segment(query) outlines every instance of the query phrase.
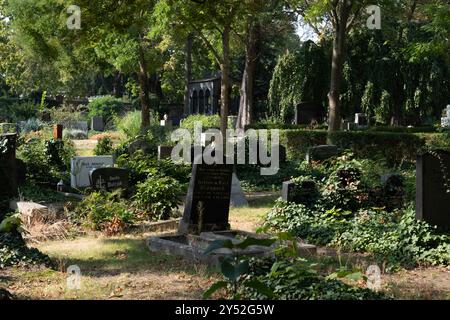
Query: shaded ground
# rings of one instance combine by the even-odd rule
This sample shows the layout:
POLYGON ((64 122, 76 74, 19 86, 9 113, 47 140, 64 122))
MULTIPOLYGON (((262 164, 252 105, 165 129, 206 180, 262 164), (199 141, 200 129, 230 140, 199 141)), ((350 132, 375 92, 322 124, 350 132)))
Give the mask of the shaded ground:
MULTIPOLYGON (((196 265, 177 258, 149 252, 144 241, 151 234, 137 234, 132 236, 109 238, 98 235, 92 235, 70 240, 44 242, 36 246, 41 250, 47 253, 58 262, 57 271, 45 269, 27 269, 8 268, 0 273, 0 287, 5 287, 20 298, 29 299, 201 299, 203 291, 219 278, 217 274, 201 265, 196 265), (68 290, 66 268, 75 264, 80 267, 82 274, 81 290, 68 290)), ((435 267, 401 271, 394 274, 382 274, 382 287, 399 299, 450 299, 450 268, 435 267)), ((249 208, 233 208, 230 213, 231 228, 253 231, 260 225, 278 195, 249 194, 249 208)), ((340 262, 334 257, 323 255, 316 260, 331 272, 340 262)))

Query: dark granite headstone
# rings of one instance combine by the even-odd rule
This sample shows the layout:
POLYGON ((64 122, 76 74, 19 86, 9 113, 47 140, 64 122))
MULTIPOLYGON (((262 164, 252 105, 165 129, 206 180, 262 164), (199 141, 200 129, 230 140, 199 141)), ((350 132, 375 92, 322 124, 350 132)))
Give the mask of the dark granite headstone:
POLYGON ((282 187, 282 200, 288 202, 292 202, 298 204, 311 205, 316 202, 319 196, 319 192, 315 181, 311 180, 304 180, 300 182, 296 182, 291 180, 289 181, 283 182, 282 187))
POLYGON ((100 190, 113 191, 119 189, 127 190, 129 186, 129 171, 125 169, 115 168, 99 168, 91 171, 90 174, 91 187, 96 190, 100 190))
POLYGON ((321 145, 319 146, 315 146, 308 149, 306 157, 306 161, 309 163, 312 161, 323 161, 338 155, 339 154, 339 150, 337 146, 333 145, 321 145))
POLYGON ((450 152, 438 151, 436 152, 423 154, 418 156, 416 167, 416 218, 427 222, 432 225, 435 225, 444 230, 450 230, 450 152))
POLYGON ((104 120, 102 116, 93 116, 91 120, 91 130, 98 131, 104 131, 105 127, 104 120))
POLYGON ((183 218, 180 223, 179 232, 183 234, 187 233, 194 234, 207 231, 216 231, 229 230, 230 226, 228 221, 231 191, 233 169, 233 165, 221 164, 208 165, 204 164, 193 164, 192 175, 187 196, 183 218))
POLYGON ((166 159, 171 158, 171 155, 173 148, 172 146, 158 146, 158 160, 166 159))
POLYGON ((301 125, 299 124, 308 125, 312 122, 321 122, 323 115, 324 111, 323 107, 319 104, 310 102, 302 102, 297 105, 295 109, 295 113, 294 124, 301 125))
POLYGON ((1 203, 11 198, 17 196, 18 192, 17 171, 16 166, 16 144, 17 134, 3 134, 0 135, 0 209, 5 209, 1 207, 1 206, 6 204, 1 203))

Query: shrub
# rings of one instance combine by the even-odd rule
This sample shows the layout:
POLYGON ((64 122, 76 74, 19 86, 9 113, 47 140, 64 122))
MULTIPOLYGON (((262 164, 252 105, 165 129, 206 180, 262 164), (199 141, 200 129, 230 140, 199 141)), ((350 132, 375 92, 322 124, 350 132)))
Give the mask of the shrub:
MULTIPOLYGON (((272 299, 279 300, 385 300, 390 298, 384 294, 375 292, 369 289, 348 285, 337 279, 330 279, 319 274, 312 264, 302 259, 280 259, 275 261, 262 264, 261 261, 253 260, 250 265, 250 275, 245 278, 244 282, 251 282, 257 281, 267 287, 273 294, 272 299)), ((243 292, 246 299, 267 299, 256 290, 248 289, 243 292)))
POLYGON ((196 123, 199 122, 202 124, 202 128, 203 132, 209 129, 215 128, 218 129, 220 128, 220 116, 218 115, 192 115, 183 120, 180 127, 184 129, 190 130, 191 136, 194 132, 194 128, 196 123))
POLYGON ((20 126, 20 130, 25 133, 33 131, 38 131, 42 129, 44 125, 40 120, 33 118, 29 119, 24 123, 24 124, 20 126))
POLYGON ((75 154, 75 150, 69 141, 59 141, 47 140, 37 137, 26 141, 18 148, 17 157, 25 162, 27 169, 27 180, 34 183, 55 186, 59 179, 68 180, 69 176, 68 168, 70 168, 70 160, 75 154))
POLYGON ((104 138, 99 139, 97 144, 94 150, 94 154, 97 156, 105 155, 109 155, 112 154, 113 150, 113 144, 111 138, 107 137, 102 137, 104 138))
POLYGON ((439 264, 446 265, 450 264, 450 237, 445 234, 439 234, 436 229, 424 222, 415 220, 415 214, 412 208, 402 211, 391 213, 378 209, 371 209, 361 210, 352 214, 337 208, 326 211, 318 206, 312 209, 300 205, 278 201, 266 219, 266 226, 276 231, 284 231, 289 232, 312 243, 320 245, 334 245, 347 251, 364 252, 370 253, 379 260, 388 263, 388 267, 395 267, 399 265, 412 266, 419 264, 439 264))
POLYGON ((105 122, 109 121, 112 117, 120 112, 123 108, 123 103, 121 99, 118 99, 111 96, 104 96, 93 99, 88 105, 89 111, 89 116, 91 117, 98 116, 102 116, 105 120, 105 122))
POLYGON ((49 267, 53 267, 53 264, 49 257, 38 250, 34 248, 28 248, 20 232, 19 231, 21 227, 21 219, 17 216, 10 216, 2 219, 0 226, 0 270, 8 266, 19 266, 42 265, 49 267))
POLYGON ((38 105, 31 101, 20 101, 15 103, 14 103, 8 108, 9 110, 9 115, 13 120, 17 122, 19 121, 23 121, 36 117, 36 115, 39 109, 39 105, 38 105))
POLYGON ((50 115, 51 118, 53 123, 68 123, 87 120, 87 113, 85 116, 82 111, 79 110, 79 108, 74 108, 70 106, 66 105, 62 105, 64 106, 57 108, 56 107, 49 109, 50 115))
POLYGON ((132 139, 136 137, 141 134, 141 111, 133 111, 132 112, 128 112, 125 116, 121 117, 115 116, 114 121, 116 128, 119 132, 121 136, 124 140, 132 139))
POLYGON ((132 199, 133 199, 135 205, 141 210, 147 211, 147 215, 156 220, 162 219, 166 220, 170 218, 173 209, 177 208, 180 203, 179 197, 182 191, 182 187, 180 183, 172 177, 164 176, 150 176, 146 180, 137 184, 136 188, 136 192, 132 199))
POLYGON ((111 234, 115 234, 121 232, 127 226, 133 222, 134 216, 132 212, 127 207, 126 203, 120 197, 120 190, 112 193, 101 191, 99 192, 94 192, 89 195, 80 202, 71 216, 71 220, 74 222, 79 222, 93 230, 99 230, 111 234))

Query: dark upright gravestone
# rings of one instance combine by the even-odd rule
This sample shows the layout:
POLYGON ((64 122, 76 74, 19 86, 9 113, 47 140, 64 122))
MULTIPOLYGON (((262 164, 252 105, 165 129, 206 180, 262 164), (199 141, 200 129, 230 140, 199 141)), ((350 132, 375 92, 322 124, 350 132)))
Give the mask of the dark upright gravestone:
POLYGON ((292 202, 298 204, 303 204, 307 206, 315 203, 318 198, 320 194, 318 190, 317 186, 314 180, 306 179, 302 181, 295 181, 291 180, 282 183, 282 200, 288 202, 292 202))
POLYGON ((432 153, 427 153, 418 156, 417 160, 416 185, 416 218, 427 222, 432 225, 435 225, 444 230, 450 230, 450 153, 443 151, 437 151, 432 153))
POLYGON ((93 116, 91 120, 91 130, 98 131, 104 131, 105 127, 104 120, 102 116, 93 116))
POLYGON ((91 187, 96 190, 100 190, 111 191, 118 189, 128 190, 129 184, 129 171, 125 169, 115 168, 99 168, 91 170, 90 175, 91 187))
POLYGON ((203 164, 193 164, 192 175, 186 200, 185 208, 183 217, 180 223, 179 232, 183 234, 187 233, 194 234, 210 231, 218 231, 229 230, 230 226, 228 221, 233 170, 233 165, 223 164, 215 164, 211 165, 203 164))
POLYGON ((172 146, 158 146, 158 160, 168 159, 172 157, 171 156, 173 148, 172 146))
POLYGON ((339 154, 339 150, 337 146, 333 145, 318 145, 320 146, 309 147, 306 156, 306 160, 309 164, 312 161, 323 161, 338 155, 339 154))
POLYGON ((323 107, 319 104, 311 102, 302 102, 297 105, 295 109, 295 113, 294 124, 299 125, 304 124, 302 125, 307 125, 311 124, 311 122, 315 121, 320 123, 324 115, 323 114, 323 107))
POLYGON ((16 165, 16 144, 17 134, 2 134, 0 137, 0 214, 2 210, 8 207, 7 201, 13 197, 17 196, 18 192, 17 172, 16 165))

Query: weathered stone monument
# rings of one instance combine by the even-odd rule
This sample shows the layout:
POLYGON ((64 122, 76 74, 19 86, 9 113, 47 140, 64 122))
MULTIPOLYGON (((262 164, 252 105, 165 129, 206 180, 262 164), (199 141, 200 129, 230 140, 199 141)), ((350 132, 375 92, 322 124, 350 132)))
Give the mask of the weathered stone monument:
POLYGON ((337 146, 333 145, 318 145, 320 146, 316 146, 308 148, 306 156, 306 160, 309 164, 312 161, 323 161, 338 155, 339 154, 339 150, 337 146))
POLYGON ((240 182, 235 172, 232 176, 231 197, 230 202, 231 206, 236 207, 240 207, 247 206, 248 202, 246 198, 242 188, 240 184, 240 182))
POLYGON ((90 173, 90 177, 91 187, 96 190, 115 191, 113 190, 121 189, 126 191, 129 187, 129 171, 125 169, 117 168, 99 168, 93 169, 90 173))
POLYGON ((171 158, 171 155, 173 148, 172 146, 158 146, 158 160, 160 161, 164 159, 168 159, 171 158))
POLYGON ((53 138, 55 141, 58 140, 62 140, 63 138, 63 125, 59 124, 55 124, 53 127, 53 138))
POLYGON ((294 124, 299 125, 309 125, 313 121, 317 122, 321 122, 321 121, 324 116, 324 108, 320 105, 316 103, 310 102, 302 102, 297 105, 295 109, 294 124))
POLYGON ((114 160, 112 156, 98 156, 94 157, 74 157, 71 161, 71 184, 72 188, 78 188, 89 187, 91 186, 90 177, 90 172, 94 169, 106 167, 113 167, 114 163, 114 160))
POLYGON ((291 180, 289 181, 283 182, 282 187, 282 200, 288 202, 292 202, 297 204, 301 204, 308 205, 314 203, 318 199, 320 194, 317 187, 315 181, 306 179, 299 182, 291 180))
POLYGON ((104 120, 102 116, 95 116, 91 118, 91 130, 103 132, 105 128, 105 125, 104 120))
POLYGON ((441 126, 444 127, 450 127, 450 105, 447 105, 446 109, 444 109, 444 117, 441 118, 441 126))
POLYGON ((423 220, 444 230, 450 230, 450 153, 443 151, 433 151, 418 156, 416 167, 416 215, 417 219, 423 220))
POLYGON ((4 206, 8 207, 8 203, 7 200, 16 196, 18 192, 18 186, 16 164, 16 143, 17 135, 13 133, 9 133, 0 135, 0 203, 0 210, 4 206))
POLYGON ((211 165, 203 164, 194 164, 193 166, 191 179, 185 205, 184 215, 180 223, 179 231, 181 234, 190 233, 197 234, 207 231, 215 231, 230 230, 229 221, 228 223, 233 169, 233 165, 223 164, 215 164, 211 165))
POLYGON ((355 116, 355 122, 354 120, 355 125, 359 128, 363 128, 367 127, 368 123, 368 121, 367 116, 363 113, 356 113, 355 116))

